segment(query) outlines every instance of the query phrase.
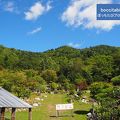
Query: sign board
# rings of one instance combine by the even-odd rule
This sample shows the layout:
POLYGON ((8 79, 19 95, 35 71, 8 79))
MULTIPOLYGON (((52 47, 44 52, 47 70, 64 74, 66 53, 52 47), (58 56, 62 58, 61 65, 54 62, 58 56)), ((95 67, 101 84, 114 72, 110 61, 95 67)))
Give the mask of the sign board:
POLYGON ((97 20, 120 20, 120 4, 97 4, 97 20))
POLYGON ((72 103, 70 104, 58 104, 56 105, 56 109, 57 111, 64 110, 72 110, 74 108, 72 103))

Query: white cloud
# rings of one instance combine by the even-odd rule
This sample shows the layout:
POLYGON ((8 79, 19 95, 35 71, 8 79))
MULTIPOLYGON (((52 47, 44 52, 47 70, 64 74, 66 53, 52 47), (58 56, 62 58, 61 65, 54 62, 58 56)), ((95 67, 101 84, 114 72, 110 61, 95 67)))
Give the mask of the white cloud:
POLYGON ((28 32, 28 35, 32 35, 41 31, 42 29, 43 28, 39 27, 35 29, 30 32, 28 32))
POLYGON ((25 19, 28 20, 33 20, 37 19, 40 15, 42 15, 45 10, 45 7, 43 6, 42 5, 40 2, 35 3, 31 8, 30 8, 28 12, 25 12, 25 19))
POLYGON ((3 10, 7 12, 9 12, 19 14, 20 12, 17 7, 16 3, 12 1, 6 2, 7 1, 3 1, 1 0, 0 2, 0 6, 2 9, 3 10))
POLYGON ((13 12, 15 10, 14 3, 13 2, 9 2, 4 6, 4 10, 9 12, 13 12))
POLYGON ((68 46, 75 48, 79 48, 81 44, 77 43, 71 43, 73 42, 69 43, 68 42, 68 46))
POLYGON ((46 11, 48 11, 52 9, 51 3, 53 2, 49 1, 48 1, 46 5, 46 11))
POLYGON ((64 23, 65 21, 67 25, 76 27, 83 26, 83 27, 88 29, 95 28, 105 30, 111 30, 114 26, 119 25, 120 25, 120 21, 111 20, 107 21, 103 20, 101 21, 96 20, 96 4, 99 3, 104 4, 108 4, 112 3, 112 0, 72 0, 69 6, 68 7, 63 13, 61 17, 61 19, 64 23))
POLYGON ((48 2, 46 5, 42 5, 40 2, 36 2, 29 10, 30 11, 25 12, 25 19, 28 20, 35 20, 40 16, 44 14, 46 12, 47 12, 52 8, 51 3, 52 2, 48 2))

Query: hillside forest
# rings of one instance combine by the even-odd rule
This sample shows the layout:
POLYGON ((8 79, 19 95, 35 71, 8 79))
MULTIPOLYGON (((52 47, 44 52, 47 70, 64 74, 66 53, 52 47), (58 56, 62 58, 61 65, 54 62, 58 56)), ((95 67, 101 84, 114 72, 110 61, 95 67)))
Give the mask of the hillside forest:
POLYGON ((90 94, 91 98, 95 100, 100 105, 96 109, 96 113, 100 120, 111 120, 116 120, 120 119, 120 62, 120 48, 111 46, 102 45, 88 48, 80 49, 76 49, 71 47, 65 46, 43 52, 34 52, 18 50, 13 48, 8 48, 0 45, 0 86, 11 92, 17 96, 23 98, 29 98, 32 92, 36 92, 40 94, 42 93, 49 92, 47 93, 53 92, 56 94, 60 92, 68 93, 71 99, 75 99, 74 95, 81 96, 82 91, 86 90, 90 90, 90 94))

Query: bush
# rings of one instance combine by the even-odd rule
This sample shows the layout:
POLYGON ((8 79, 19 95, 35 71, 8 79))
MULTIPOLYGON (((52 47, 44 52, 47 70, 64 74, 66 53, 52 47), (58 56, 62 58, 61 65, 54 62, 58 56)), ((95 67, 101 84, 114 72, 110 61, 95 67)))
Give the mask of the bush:
POLYGON ((95 98, 96 95, 100 93, 102 93, 103 90, 110 87, 110 84, 109 83, 101 82, 96 82, 92 84, 91 83, 90 89, 92 97, 95 98))
POLYGON ((115 76, 117 77, 112 78, 111 83, 112 81, 113 85, 120 85, 120 74, 119 76, 115 76))

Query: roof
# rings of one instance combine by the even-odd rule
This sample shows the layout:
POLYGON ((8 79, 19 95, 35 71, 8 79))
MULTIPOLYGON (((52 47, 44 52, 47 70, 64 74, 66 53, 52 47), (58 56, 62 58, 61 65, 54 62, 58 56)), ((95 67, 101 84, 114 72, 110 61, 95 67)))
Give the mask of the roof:
POLYGON ((0 107, 11 108, 32 108, 32 106, 20 99, 9 92, 4 89, 0 87, 0 107))

